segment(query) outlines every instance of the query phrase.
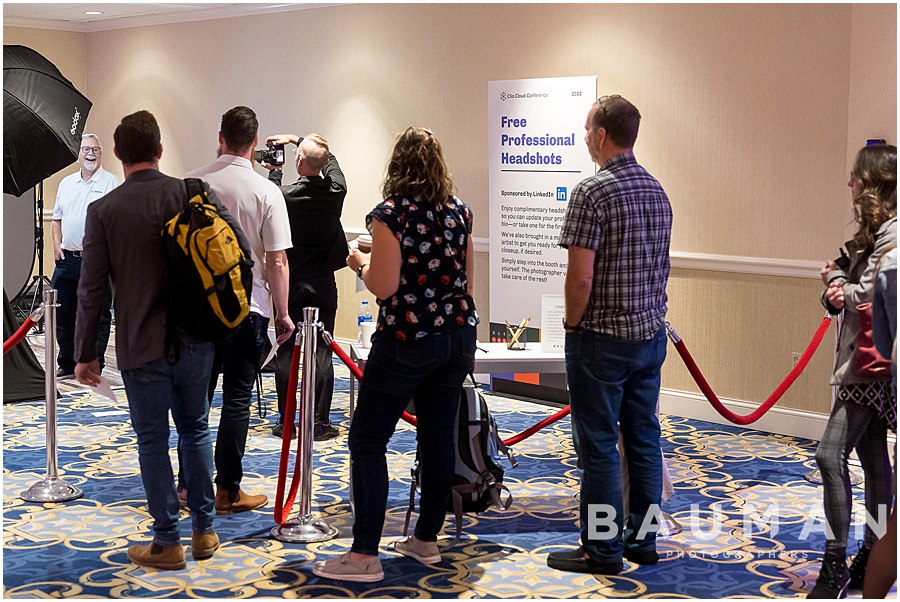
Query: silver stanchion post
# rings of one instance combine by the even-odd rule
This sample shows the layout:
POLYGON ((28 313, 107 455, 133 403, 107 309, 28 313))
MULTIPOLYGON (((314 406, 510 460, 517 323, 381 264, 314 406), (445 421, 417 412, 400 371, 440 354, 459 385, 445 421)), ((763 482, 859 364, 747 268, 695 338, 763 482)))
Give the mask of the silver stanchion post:
POLYGON ((83 491, 58 477, 57 454, 57 424, 56 371, 57 367, 56 326, 57 289, 44 289, 43 294, 43 304, 45 312, 45 326, 44 330, 45 348, 46 445, 47 461, 46 478, 34 484, 27 490, 20 494, 21 499, 30 502, 63 502, 83 497, 83 491))
MULTIPOLYGON (((300 383, 300 417, 298 421, 298 453, 300 457, 301 480, 299 490, 299 512, 296 519, 275 527, 270 531, 277 540, 291 542, 314 542, 330 540, 337 536, 339 531, 311 513, 312 495, 312 450, 314 427, 314 410, 318 313, 318 308, 308 307, 303 309, 304 319, 301 325, 303 332, 303 360, 300 383)), ((285 419, 286 429, 289 422, 285 419)))

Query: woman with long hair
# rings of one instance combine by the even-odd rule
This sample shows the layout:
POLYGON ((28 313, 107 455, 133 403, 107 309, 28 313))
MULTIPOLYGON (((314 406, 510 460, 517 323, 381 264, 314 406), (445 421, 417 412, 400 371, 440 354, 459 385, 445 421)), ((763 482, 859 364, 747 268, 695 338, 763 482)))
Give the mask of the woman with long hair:
POLYGON ((818 580, 807 598, 844 598, 848 588, 862 588, 868 556, 877 536, 867 520, 864 540, 849 569, 846 563, 852 500, 847 461, 852 449, 856 449, 865 477, 865 508, 872 520, 879 521, 888 515, 892 500, 891 469, 886 442, 886 431, 889 426, 896 430, 896 423, 889 425, 885 418, 893 396, 890 371, 876 375, 859 372, 857 364, 857 336, 860 331, 860 305, 872 302, 878 261, 883 253, 896 245, 896 146, 876 145, 862 148, 858 153, 848 184, 853 194, 852 206, 858 228, 854 238, 846 243, 848 259, 841 266, 831 261, 820 272, 826 287, 822 300, 831 313, 844 312, 839 327, 834 373, 830 383, 835 387, 834 405, 815 457, 823 480, 825 516, 827 523, 825 552, 818 580))
POLYGON ((349 434, 351 473, 355 504, 354 539, 350 552, 316 564, 312 572, 321 577, 363 582, 381 581, 384 575, 377 553, 386 511, 388 488, 386 447, 399 419, 410 399, 415 399, 421 478, 420 512, 413 536, 393 543, 395 551, 426 564, 441 562, 437 539, 445 518, 455 466, 453 428, 465 375, 473 368, 478 318, 472 296, 473 273, 472 214, 467 205, 454 196, 451 176, 445 163, 440 143, 430 130, 411 126, 395 142, 382 188, 383 201, 367 215, 367 226, 372 236, 371 254, 353 250, 347 262, 378 300, 379 314, 349 434))

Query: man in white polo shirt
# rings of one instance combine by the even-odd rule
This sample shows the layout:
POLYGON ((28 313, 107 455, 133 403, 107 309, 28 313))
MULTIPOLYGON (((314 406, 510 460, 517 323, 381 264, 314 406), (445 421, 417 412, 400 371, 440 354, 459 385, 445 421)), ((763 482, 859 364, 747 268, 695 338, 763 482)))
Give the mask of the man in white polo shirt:
MULTIPOLYGON (((102 147, 96 134, 84 134, 82 138, 78 161, 81 170, 64 178, 59 185, 51 223, 51 233, 54 249, 55 267, 51 284, 58 292, 57 329, 56 333, 58 348, 58 378, 70 378, 75 374, 74 337, 76 320, 77 294, 82 262, 82 247, 87 209, 89 205, 119 185, 118 178, 101 167, 102 147)), ((111 296, 110 290, 101 318, 97 349, 101 370, 104 364, 104 356, 109 337, 111 320, 110 308, 111 296)))
POLYGON ((267 340, 268 323, 273 309, 277 342, 282 343, 291 336, 295 327, 288 313, 289 268, 285 250, 292 247, 291 234, 285 200, 279 188, 253 169, 252 160, 255 147, 258 142, 258 121, 254 112, 248 107, 238 106, 223 114, 219 135, 220 157, 214 162, 187 175, 206 181, 243 230, 250 245, 254 264, 250 314, 236 333, 229 336, 222 344, 223 405, 215 448, 216 482, 216 510, 220 515, 251 510, 266 504, 267 496, 250 494, 241 490, 242 464, 250 417, 251 396, 263 347, 267 340), (270 307, 269 296, 271 292, 274 308, 270 307))

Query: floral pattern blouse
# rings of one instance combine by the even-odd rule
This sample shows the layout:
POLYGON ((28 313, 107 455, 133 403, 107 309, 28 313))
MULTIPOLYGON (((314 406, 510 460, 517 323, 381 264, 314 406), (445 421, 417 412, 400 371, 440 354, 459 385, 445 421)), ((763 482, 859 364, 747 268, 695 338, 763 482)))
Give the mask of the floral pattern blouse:
POLYGON ((414 341, 430 335, 441 334, 461 327, 478 325, 479 321, 473 299, 467 292, 466 256, 469 237, 472 231, 472 212, 464 202, 452 195, 439 210, 432 204, 415 197, 388 197, 368 214, 366 224, 371 233, 371 220, 375 219, 387 226, 400 243, 402 262, 398 290, 389 299, 379 300, 380 307, 374 340, 382 336, 388 336, 397 341, 414 341))

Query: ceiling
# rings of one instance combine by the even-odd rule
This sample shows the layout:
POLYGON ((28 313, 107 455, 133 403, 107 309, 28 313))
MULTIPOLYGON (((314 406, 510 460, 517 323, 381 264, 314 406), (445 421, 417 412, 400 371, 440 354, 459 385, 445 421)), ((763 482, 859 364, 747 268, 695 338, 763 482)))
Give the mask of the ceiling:
POLYGON ((91 32, 139 26, 191 21, 308 9, 333 5, 333 3, 226 3, 161 3, 155 4, 133 3, 31 3, 3 2, 3 26, 13 26, 63 30, 81 32, 91 32), (101 11, 103 15, 85 15, 89 11, 101 11))

